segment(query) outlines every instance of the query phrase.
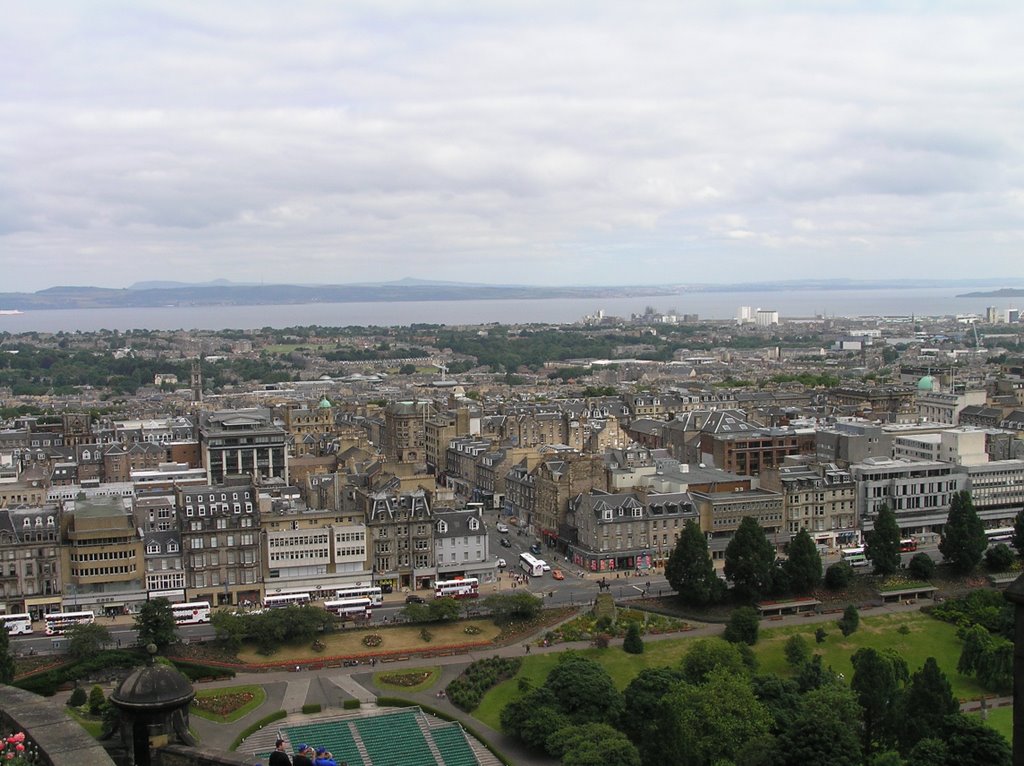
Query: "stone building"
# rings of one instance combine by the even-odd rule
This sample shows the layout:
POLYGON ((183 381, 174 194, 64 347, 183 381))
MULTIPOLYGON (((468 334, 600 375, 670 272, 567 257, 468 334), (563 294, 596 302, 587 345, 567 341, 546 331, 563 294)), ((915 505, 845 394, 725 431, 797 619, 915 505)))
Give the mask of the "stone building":
POLYGON ((28 613, 38 620, 46 612, 59 610, 61 601, 60 545, 59 534, 61 513, 57 505, 45 505, 12 509, 0 508, 0 608, 7 614, 28 613))

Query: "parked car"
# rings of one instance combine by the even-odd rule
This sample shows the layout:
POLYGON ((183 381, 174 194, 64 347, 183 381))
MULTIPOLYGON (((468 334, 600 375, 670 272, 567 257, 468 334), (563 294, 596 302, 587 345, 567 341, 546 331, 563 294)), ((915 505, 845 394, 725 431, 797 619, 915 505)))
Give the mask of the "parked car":
POLYGON ((410 594, 406 596, 405 601, 406 604, 422 604, 426 603, 425 599, 418 595, 414 594, 410 594))
POLYGON ((553 569, 551 574, 552 574, 553 579, 558 580, 564 580, 564 576, 561 570, 557 569, 553 569))
POLYGON ((509 539, 504 537, 500 540, 501 547, 502 546, 508 548, 512 548, 512 545, 509 539))
POLYGON ((496 526, 497 531, 502 534, 507 534, 510 530, 506 524, 499 522, 496 526))
POLYGON ((504 568, 507 566, 506 561, 504 558, 499 557, 497 560, 497 566, 500 568, 504 568))

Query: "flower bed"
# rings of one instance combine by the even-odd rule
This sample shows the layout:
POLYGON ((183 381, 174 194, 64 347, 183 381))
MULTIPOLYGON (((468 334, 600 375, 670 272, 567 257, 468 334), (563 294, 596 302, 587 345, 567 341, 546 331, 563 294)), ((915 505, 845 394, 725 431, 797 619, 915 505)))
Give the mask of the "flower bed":
POLYGON ((384 640, 379 634, 370 634, 363 637, 362 640, 363 645, 371 648, 380 646, 384 640))
POLYGON ((386 673, 380 675, 380 680, 385 683, 395 686, 406 688, 418 686, 428 680, 433 673, 429 671, 419 671, 400 673, 386 673))
POLYGON ((194 698, 194 705, 197 709, 211 714, 226 717, 255 699, 255 695, 251 692, 235 692, 194 698))

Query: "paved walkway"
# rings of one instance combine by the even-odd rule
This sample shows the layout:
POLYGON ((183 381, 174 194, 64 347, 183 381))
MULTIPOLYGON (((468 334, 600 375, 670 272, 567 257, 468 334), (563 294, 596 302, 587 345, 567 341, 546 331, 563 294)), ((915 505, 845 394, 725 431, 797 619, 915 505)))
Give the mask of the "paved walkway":
MULTIPOLYGON (((266 702, 243 718, 230 724, 218 724, 192 716, 193 727, 207 745, 221 749, 228 749, 240 731, 275 710, 286 709, 290 714, 299 712, 304 704, 320 704, 325 712, 330 708, 340 709, 345 699, 358 699, 364 703, 375 702, 378 695, 385 696, 392 693, 378 690, 373 683, 374 672, 391 671, 428 666, 441 666, 441 677, 429 691, 393 694, 439 710, 481 733, 518 766, 556 766, 557 761, 526 749, 516 740, 490 728, 474 717, 458 709, 445 698, 438 698, 435 691, 442 689, 473 661, 494 656, 524 656, 524 643, 530 643, 532 654, 546 654, 591 647, 590 642, 562 643, 544 647, 540 644, 541 636, 551 628, 546 627, 527 640, 511 645, 446 657, 419 658, 414 655, 407 659, 380 664, 371 670, 367 665, 344 668, 327 668, 317 671, 278 671, 267 673, 240 673, 231 679, 200 684, 199 689, 210 689, 248 684, 263 685, 268 695, 266 702)), ((842 615, 834 613, 811 614, 762 619, 762 628, 834 622, 842 615)), ((720 635, 725 628, 723 624, 694 623, 695 627, 684 633, 671 633, 644 637, 645 642, 720 635)), ((920 604, 897 603, 861 610, 864 617, 919 611, 920 604)), ((616 639, 612 645, 621 645, 621 639, 616 639)), ((989 700, 990 707, 1000 703, 989 700)), ((973 703, 965 703, 965 710, 973 703)))

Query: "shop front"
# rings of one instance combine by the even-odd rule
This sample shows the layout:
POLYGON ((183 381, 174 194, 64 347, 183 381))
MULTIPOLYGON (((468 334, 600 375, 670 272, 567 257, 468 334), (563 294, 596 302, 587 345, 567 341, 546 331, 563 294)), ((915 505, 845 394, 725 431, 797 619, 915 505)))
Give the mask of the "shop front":
POLYGON ((33 620, 38 620, 42 619, 44 614, 61 611, 62 596, 58 595, 47 595, 49 596, 30 597, 26 597, 24 603, 24 612, 30 614, 33 620))

